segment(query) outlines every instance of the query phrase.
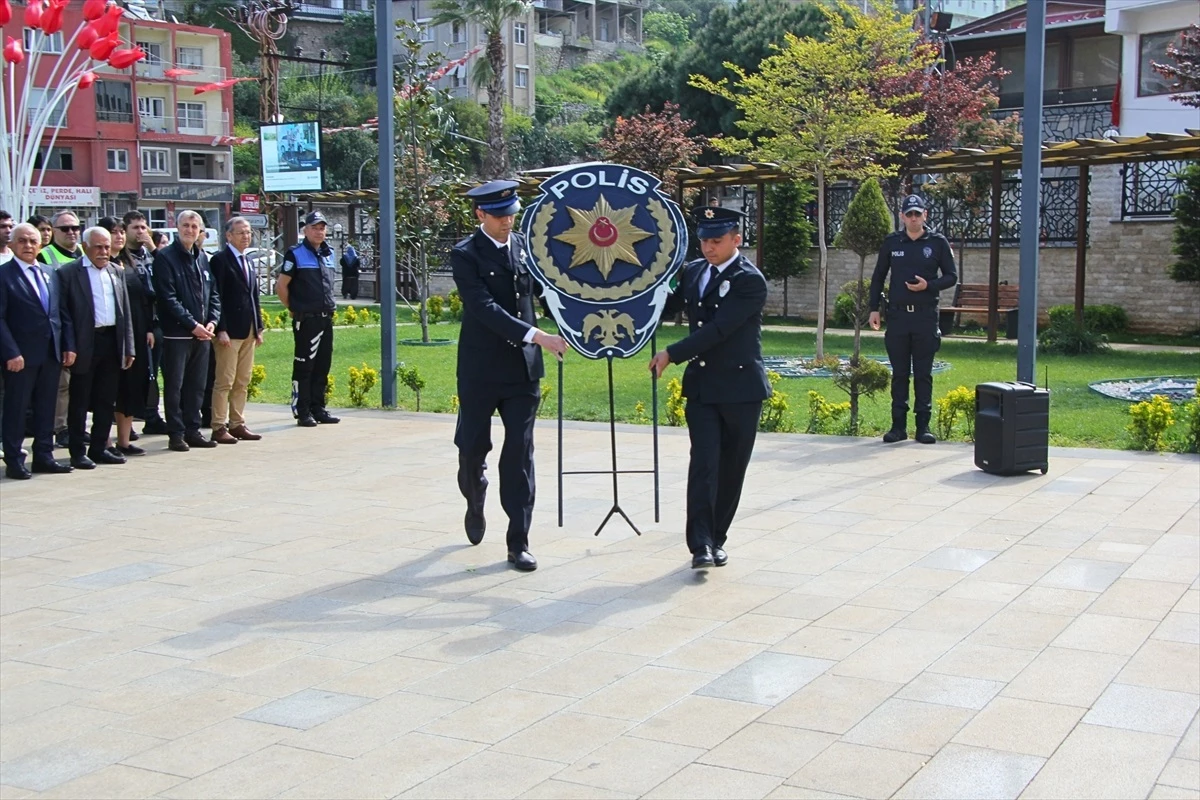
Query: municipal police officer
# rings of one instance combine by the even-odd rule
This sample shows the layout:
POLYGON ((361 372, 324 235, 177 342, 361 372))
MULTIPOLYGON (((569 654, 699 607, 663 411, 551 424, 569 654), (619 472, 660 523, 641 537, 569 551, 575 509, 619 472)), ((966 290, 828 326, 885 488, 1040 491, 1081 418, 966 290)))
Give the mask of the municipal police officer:
POLYGON ((717 207, 703 207, 692 210, 704 258, 686 264, 662 317, 668 318, 686 307, 690 326, 690 335, 654 355, 649 369, 659 378, 670 363, 687 363, 682 383, 691 448, 687 494, 686 537, 694 569, 726 565, 726 538, 738 506, 745 475, 753 449, 763 401, 772 394, 760 351, 762 316, 768 289, 763 274, 739 253, 741 212, 717 207))
POLYGON ((932 409, 932 369, 934 356, 940 346, 938 292, 956 286, 957 275, 951 247, 942 235, 930 232, 925 225, 927 214, 924 200, 914 193, 903 201, 904 229, 886 236, 871 281, 869 323, 874 330, 879 330, 881 296, 885 278, 891 273, 888 295, 888 326, 885 335, 885 344, 892 368, 892 427, 883 437, 884 442, 893 443, 907 439, 906 427, 910 371, 913 377, 917 442, 930 445, 936 441, 929 429, 932 409))
POLYGON ((335 311, 333 252, 326 243, 327 220, 320 211, 312 211, 304 217, 303 239, 285 254, 276 286, 279 299, 289 310, 293 319, 294 353, 292 384, 292 409, 300 427, 315 427, 318 423, 333 424, 341 421, 325 409, 325 390, 332 359, 333 339, 333 315, 335 311))
POLYGON ((493 181, 469 191, 480 226, 473 235, 458 243, 451 251, 450 262, 463 307, 457 362, 457 382, 460 405, 454 441, 459 451, 458 485, 467 502, 465 529, 470 544, 478 544, 485 534, 486 457, 491 449, 491 418, 498 409, 505 431, 499 464, 501 504, 508 518, 507 541, 508 561, 519 571, 533 571, 538 564, 527 548, 535 494, 533 431, 540 398, 540 380, 544 374, 542 348, 561 359, 568 346, 564 339, 537 329, 532 295, 540 289, 529 271, 523 238, 511 230, 520 205, 514 180, 493 181))

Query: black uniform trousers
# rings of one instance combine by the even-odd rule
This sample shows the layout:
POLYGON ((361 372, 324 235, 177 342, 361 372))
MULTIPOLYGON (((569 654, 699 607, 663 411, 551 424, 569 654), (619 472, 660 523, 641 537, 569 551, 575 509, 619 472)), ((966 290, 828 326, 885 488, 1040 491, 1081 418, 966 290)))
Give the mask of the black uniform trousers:
POLYGON ((459 451, 459 486, 471 513, 482 516, 488 482, 485 475, 487 454, 492 450, 491 418, 498 409, 505 431, 499 464, 501 504, 509 520, 506 539, 509 553, 527 551, 535 498, 534 443, 534 426, 540 399, 539 382, 511 384, 473 383, 469 386, 460 386, 459 409, 454 442, 459 451))
POLYGON ((933 380, 932 371, 934 357, 941 343, 937 305, 889 306, 887 314, 887 328, 885 334, 885 344, 892 368, 891 394, 893 426, 904 428, 909 408, 909 380, 911 374, 915 398, 915 415, 918 428, 928 426, 931 417, 933 380))
POLYGON ((292 380, 292 412, 298 419, 325 408, 325 390, 332 360, 333 334, 332 315, 328 312, 301 312, 294 315, 293 323, 294 345, 294 356, 292 380))
MULTIPOLYGON (((149 381, 147 389, 146 408, 142 419, 151 420, 160 418, 159 405, 160 399, 159 376, 163 352, 162 338, 156 331, 154 346, 149 349, 149 362, 143 366, 149 370, 149 381)), ((135 365, 135 368, 142 368, 135 365)))
POLYGON ((695 555, 705 546, 723 547, 739 504, 746 471, 752 454, 762 407, 762 401, 712 404, 687 400, 685 412, 691 446, 687 491, 686 539, 689 550, 695 555))
POLYGON ((69 389, 68 420, 68 449, 72 458, 83 456, 86 450, 88 455, 97 455, 105 450, 113 423, 121 366, 116 326, 94 328, 94 347, 91 361, 85 372, 72 371, 69 389), (92 410, 92 425, 89 439, 85 442, 88 410, 92 410))
POLYGON ((0 363, 0 369, 4 370, 3 419, 2 435, 4 460, 9 466, 24 463, 20 453, 25 434, 27 409, 31 413, 33 438, 32 453, 34 463, 45 463, 53 460, 54 438, 54 413, 62 367, 54 351, 53 342, 47 342, 48 355, 45 361, 38 367, 25 366, 20 372, 10 372, 0 363))
POLYGON ((168 432, 170 437, 198 436, 201 426, 201 408, 203 404, 211 342, 197 339, 171 339, 164 339, 162 368, 164 407, 168 432))

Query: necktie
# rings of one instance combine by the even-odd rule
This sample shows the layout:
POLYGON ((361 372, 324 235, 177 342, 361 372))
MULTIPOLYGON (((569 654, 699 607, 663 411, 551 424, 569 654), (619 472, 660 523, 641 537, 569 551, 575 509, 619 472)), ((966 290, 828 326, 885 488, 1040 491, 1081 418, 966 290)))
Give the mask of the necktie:
POLYGON ((35 265, 28 269, 33 273, 38 290, 39 298, 44 311, 49 312, 48 292, 39 269, 35 265))
POLYGON ((719 277, 719 271, 716 265, 710 265, 708 271, 707 278, 701 291, 701 295, 707 294, 708 290, 712 287, 719 277))
POLYGON ((251 278, 249 269, 246 261, 244 256, 239 255, 238 259, 246 279, 247 285, 251 285, 251 278))

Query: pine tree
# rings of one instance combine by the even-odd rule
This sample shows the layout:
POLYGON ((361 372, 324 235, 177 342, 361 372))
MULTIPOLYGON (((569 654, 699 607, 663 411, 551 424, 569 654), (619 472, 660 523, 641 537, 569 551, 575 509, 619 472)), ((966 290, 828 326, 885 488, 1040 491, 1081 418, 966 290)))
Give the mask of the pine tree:
POLYGON ((811 185, 803 182, 783 182, 767 186, 765 192, 763 244, 763 264, 759 267, 768 279, 783 281, 783 316, 788 317, 788 278, 803 274, 811 264, 810 254, 814 235, 813 226, 806 213, 807 206, 814 198, 811 185))
POLYGON ((1200 163, 1191 163, 1182 173, 1183 191, 1176 196, 1174 215, 1176 222, 1172 252, 1179 258, 1169 269, 1170 276, 1177 281, 1196 282, 1200 281, 1200 163))

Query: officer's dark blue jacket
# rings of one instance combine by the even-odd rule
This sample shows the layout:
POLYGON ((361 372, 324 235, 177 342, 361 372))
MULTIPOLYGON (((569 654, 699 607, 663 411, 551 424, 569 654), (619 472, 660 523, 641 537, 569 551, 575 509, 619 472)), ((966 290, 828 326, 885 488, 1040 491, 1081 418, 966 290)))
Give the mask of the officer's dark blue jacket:
POLYGON ((289 277, 288 291, 289 311, 294 315, 308 313, 334 312, 336 308, 333 283, 333 251, 323 242, 317 250, 305 239, 288 250, 284 257, 281 272, 289 277))
POLYGON ((915 241, 903 230, 888 234, 881 248, 871 281, 869 302, 871 311, 879 311, 884 282, 889 272, 891 276, 888 292, 888 302, 890 306, 935 305, 938 301, 938 293, 957 284, 957 274, 951 246, 943 235, 926 230, 915 241), (905 285, 919 274, 927 281, 928 287, 924 291, 913 292, 905 285))
POLYGON ((767 284, 761 272, 744 257, 740 256, 721 272, 718 280, 710 280, 702 296, 699 291, 700 280, 710 266, 706 258, 690 262, 681 270, 678 286, 666 305, 664 319, 685 308, 689 316, 690 334, 666 348, 672 363, 688 362, 682 381, 683 396, 700 403, 737 403, 761 401, 772 395, 762 358, 761 347, 762 314, 767 296, 767 284))

